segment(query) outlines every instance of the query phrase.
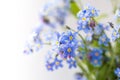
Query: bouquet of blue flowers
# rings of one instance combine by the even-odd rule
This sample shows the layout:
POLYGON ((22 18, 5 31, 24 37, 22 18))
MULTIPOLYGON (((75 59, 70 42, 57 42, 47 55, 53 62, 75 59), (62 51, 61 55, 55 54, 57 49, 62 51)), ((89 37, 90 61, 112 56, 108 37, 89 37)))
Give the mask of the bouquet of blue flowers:
POLYGON ((107 21, 107 23, 103 23, 100 21, 108 16, 104 13, 100 14, 100 10, 97 9, 89 4, 88 4, 84 6, 81 4, 80 0, 53 0, 45 5, 43 9, 40 13, 40 26, 34 30, 32 34, 32 38, 28 41, 26 45, 26 49, 24 51, 25 54, 29 54, 40 50, 45 45, 51 46, 46 56, 45 57, 46 63, 46 67, 48 71, 53 71, 63 67, 63 62, 67 62, 65 63, 67 64, 69 69, 78 67, 83 71, 75 75, 76 80, 120 80, 120 24, 120 7, 118 6, 119 0, 113 1, 115 0, 110 0, 113 5, 114 22, 111 22, 107 21), (68 17, 73 17, 76 21, 76 28, 68 24, 72 22, 70 22, 66 23, 67 18, 70 18, 68 17))

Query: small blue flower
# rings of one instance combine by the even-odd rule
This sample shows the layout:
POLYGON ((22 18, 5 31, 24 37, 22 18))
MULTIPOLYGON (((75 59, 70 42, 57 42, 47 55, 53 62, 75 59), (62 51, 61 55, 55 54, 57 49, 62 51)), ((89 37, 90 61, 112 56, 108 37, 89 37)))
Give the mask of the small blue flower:
POLYGON ((102 50, 98 49, 94 49, 90 52, 89 57, 90 55, 90 62, 95 66, 101 66, 102 62, 102 50))
POLYGON ((29 45, 28 44, 25 48, 25 50, 23 51, 25 54, 29 54, 33 53, 33 50, 31 46, 29 45))
POLYGON ((85 25, 85 26, 81 24, 82 25, 78 25, 77 29, 79 30, 83 30, 86 34, 87 33, 91 31, 91 27, 90 27, 87 25, 85 25))
POLYGON ((99 24, 98 23, 96 27, 94 27, 94 34, 96 35, 100 35, 102 32, 104 28, 103 27, 104 25, 100 23, 99 24))
POLYGON ((87 79, 84 75, 80 73, 76 73, 75 76, 75 80, 87 80, 87 79))
POLYGON ((63 67, 62 62, 64 60, 60 60, 56 58, 55 58, 53 63, 56 70, 57 69, 60 67, 63 67))
POLYGON ((55 14, 55 18, 57 22, 59 22, 60 25, 64 25, 66 16, 67 16, 67 14, 64 9, 57 8, 56 10, 57 14, 56 16, 55 14))
POLYGON ((99 42, 100 46, 102 44, 106 46, 108 46, 108 44, 110 41, 110 40, 104 33, 101 37, 100 35, 99 42))
POLYGON ((76 68, 77 66, 77 65, 76 61, 70 58, 71 59, 67 60, 67 62, 69 65, 69 69, 73 68, 72 67, 76 68))
POLYGON ((58 40, 59 36, 60 36, 58 32, 54 31, 49 31, 44 35, 45 37, 45 41, 52 43, 53 42, 57 40, 58 40))
POLYGON ((88 4, 85 8, 87 11, 88 9, 89 15, 89 17, 94 17, 98 16, 99 10, 98 10, 94 7, 88 4))
POLYGON ((77 48, 77 46, 73 44, 62 44, 64 45, 60 45, 59 50, 59 54, 60 54, 62 58, 68 58, 75 57, 75 52, 77 48))
POLYGON ((47 62, 46 65, 47 70, 49 71, 53 71, 53 63, 51 63, 47 62))
POLYGON ((116 68, 114 72, 117 76, 118 77, 120 77, 120 68, 116 68))
POLYGON ((113 29, 112 33, 112 37, 111 35, 113 41, 114 41, 120 37, 120 35, 118 31, 118 30, 113 29))
POLYGON ((60 44, 73 43, 77 43, 77 41, 76 37, 77 33, 73 33, 70 31, 68 31, 66 32, 61 35, 59 40, 60 44))
POLYGON ((93 31, 91 31, 87 33, 86 38, 87 41, 92 41, 93 31))
POLYGON ((98 10, 94 7, 90 5, 86 5, 84 9, 77 14, 77 17, 80 18, 84 16, 85 17, 89 18, 98 16, 99 10, 98 10))

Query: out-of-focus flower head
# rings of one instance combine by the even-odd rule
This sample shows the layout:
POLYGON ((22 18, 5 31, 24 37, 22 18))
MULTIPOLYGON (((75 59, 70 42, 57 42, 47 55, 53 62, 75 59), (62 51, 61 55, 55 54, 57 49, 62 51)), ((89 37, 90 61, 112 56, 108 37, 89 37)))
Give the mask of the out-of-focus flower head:
POLYGON ((40 37, 40 34, 42 30, 42 26, 40 26, 36 28, 30 36, 27 42, 25 47, 26 47, 24 51, 24 53, 29 54, 29 53, 33 53, 34 51, 38 51, 42 46, 43 43, 40 37))
POLYGON ((108 46, 110 40, 104 33, 101 37, 100 35, 99 42, 99 44, 102 45, 102 44, 106 46, 108 46))
POLYGON ((113 41, 114 41, 120 37, 120 33, 119 32, 120 26, 118 26, 114 27, 114 29, 112 31, 112 35, 111 36, 113 41))
POLYGON ((86 80, 88 79, 84 76, 83 75, 82 73, 77 73, 73 76, 75 76, 75 80, 86 80))
POLYGON ((92 65, 97 66, 101 66, 102 62, 102 50, 100 49, 93 49, 89 54, 89 58, 92 65))
POLYGON ((120 68, 116 68, 114 72, 117 76, 118 77, 120 77, 120 68))
POLYGON ((69 0, 52 0, 51 2, 47 3, 44 7, 42 11, 40 11, 40 18, 42 23, 47 25, 53 28, 54 28, 60 25, 60 26, 63 25, 64 25, 65 21, 66 18, 69 12, 69 8, 70 4, 69 5, 69 0))

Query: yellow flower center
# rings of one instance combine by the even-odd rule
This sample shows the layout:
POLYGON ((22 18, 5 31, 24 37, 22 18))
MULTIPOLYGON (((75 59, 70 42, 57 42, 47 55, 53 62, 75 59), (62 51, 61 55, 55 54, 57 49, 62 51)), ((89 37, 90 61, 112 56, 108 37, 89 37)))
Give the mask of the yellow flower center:
POLYGON ((54 63, 57 65, 59 65, 59 62, 54 63))
POLYGON ((70 52, 71 52, 71 48, 68 48, 67 51, 70 52))
POLYGON ((92 11, 93 15, 95 11, 93 9, 92 11))
POLYGON ((104 43, 106 39, 104 38, 102 38, 102 40, 104 43))
POLYGON ((87 18, 83 17, 82 20, 85 21, 86 19, 87 18))
POLYGON ((42 45, 38 44, 37 43, 37 47, 40 47, 42 45))
POLYGON ((60 42, 56 41, 56 45, 60 44, 58 43, 60 42))
POLYGON ((99 55, 97 51, 95 54, 95 56, 98 56, 99 55))
POLYGON ((115 32, 113 34, 115 37, 117 33, 115 32))
POLYGON ((73 38, 74 37, 70 36, 69 39, 72 40, 73 38))
POLYGON ((49 64, 48 68, 50 69, 51 67, 49 64))

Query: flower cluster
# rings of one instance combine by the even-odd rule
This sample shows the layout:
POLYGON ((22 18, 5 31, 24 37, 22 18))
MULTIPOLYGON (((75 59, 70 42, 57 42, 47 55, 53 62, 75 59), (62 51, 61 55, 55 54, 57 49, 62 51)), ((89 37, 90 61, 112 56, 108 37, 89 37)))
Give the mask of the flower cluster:
MULTIPOLYGON (((53 62, 48 62, 50 61, 48 57, 46 63, 47 61, 47 69, 50 70, 55 70, 53 68, 54 66, 57 70, 58 67, 62 67, 64 65, 61 64, 63 60, 65 61, 66 61, 69 66, 69 68, 75 67, 76 69, 76 62, 74 58, 76 56, 75 52, 76 54, 77 46, 77 42, 78 42, 76 38, 77 33, 74 33, 70 31, 69 31, 65 33, 60 34, 62 35, 58 34, 60 35, 57 39, 52 42, 52 43, 56 43, 56 46, 55 44, 51 47, 53 47, 53 52, 56 51, 55 57, 52 57, 53 60, 54 58, 54 62, 52 61, 53 62), (57 58, 63 59, 62 60, 58 60, 57 58), (56 63, 57 60, 57 65, 56 63), (52 67, 49 67, 50 66, 52 67)), ((53 54, 52 52, 51 55, 53 54)))
MULTIPOLYGON (((73 15, 76 15, 77 9, 79 9, 75 1, 71 0, 57 0, 53 3, 46 4, 43 10, 45 12, 40 14, 41 23, 41 26, 34 30, 33 34, 32 35, 32 39, 30 36, 30 40, 27 44, 27 48, 24 52, 28 54, 38 50, 42 48, 40 47, 46 45, 50 46, 49 50, 50 49, 45 57, 45 65, 47 69, 47 70, 52 71, 57 70, 55 69, 63 68, 64 64, 65 61, 69 69, 79 67, 82 71, 82 75, 78 74, 77 73, 76 80, 114 80, 118 79, 116 77, 120 78, 120 68, 116 65, 120 63, 119 54, 120 56, 120 48, 119 50, 120 44, 120 27, 118 22, 116 25, 108 21, 108 23, 102 23, 98 20, 102 18, 99 14, 98 16, 99 11, 95 7, 88 5, 84 8, 79 11, 77 15, 78 19, 78 25, 76 29, 73 29, 76 27, 67 27, 69 26, 63 27, 57 27, 66 25, 65 21, 66 17, 71 12, 73 15), (75 7, 71 8, 71 5, 75 7), (47 29, 49 30, 45 31, 43 31, 47 29), (84 33, 81 32, 82 29, 84 33), (60 5, 58 4, 62 4, 62 6, 60 5), (73 14, 72 10, 74 11, 73 14), (50 27, 45 27, 48 26, 50 27), (60 31, 63 30, 65 31, 60 31)), ((117 18, 119 18, 120 14, 120 10, 117 10, 116 13, 117 18)))
POLYGON ((43 9, 40 13, 40 19, 42 23, 43 24, 44 24, 50 27, 55 28, 60 25, 60 26, 64 25, 65 21, 65 19, 67 16, 69 12, 68 13, 70 6, 69 8, 70 4, 69 5, 70 1, 68 0, 53 0, 53 2, 50 2, 45 5, 43 9))
POLYGON ((82 31, 87 32, 91 30, 91 28, 95 27, 95 23, 96 24, 93 18, 94 17, 98 16, 98 13, 99 11, 93 7, 89 5, 86 6, 86 7, 77 14, 78 20, 79 18, 78 23, 78 30, 84 30, 82 31))

